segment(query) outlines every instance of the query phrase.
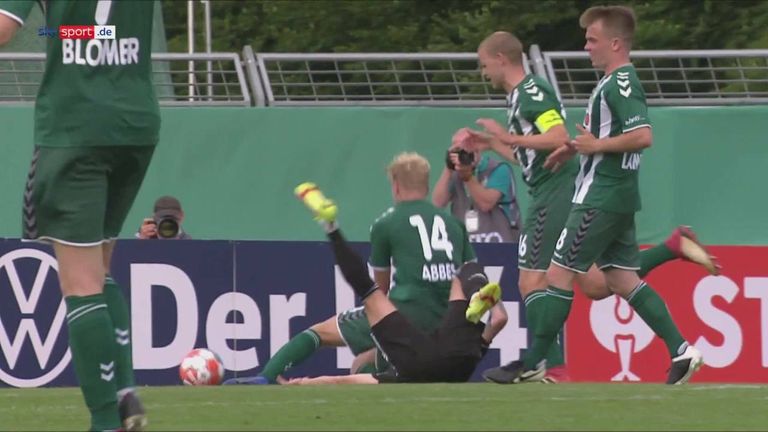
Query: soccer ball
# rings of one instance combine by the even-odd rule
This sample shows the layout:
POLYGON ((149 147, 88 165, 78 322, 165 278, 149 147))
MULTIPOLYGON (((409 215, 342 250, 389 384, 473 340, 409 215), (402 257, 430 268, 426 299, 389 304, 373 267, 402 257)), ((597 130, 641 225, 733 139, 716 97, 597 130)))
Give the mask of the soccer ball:
POLYGON ((224 374, 224 366, 219 356, 210 350, 202 348, 198 348, 191 351, 182 361, 179 368, 179 374, 181 379, 185 385, 220 385, 224 374))

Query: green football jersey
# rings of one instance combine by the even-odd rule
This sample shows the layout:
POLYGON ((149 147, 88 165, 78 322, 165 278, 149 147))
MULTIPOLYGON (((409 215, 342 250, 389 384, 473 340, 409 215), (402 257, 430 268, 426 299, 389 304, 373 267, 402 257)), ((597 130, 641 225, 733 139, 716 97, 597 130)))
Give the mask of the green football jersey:
POLYGON ((0 4, 0 12, 22 23, 36 4, 45 4, 46 27, 57 33, 48 39, 46 52, 47 60, 35 107, 35 142, 36 146, 63 147, 90 146, 155 145, 158 140, 160 121, 158 105, 151 77, 151 48, 154 0, 53 0, 39 3, 34 0, 3 0, 0 4), (113 26, 116 34, 113 39, 61 39, 60 26, 95 26, 113 26))
MULTIPOLYGON (((609 211, 621 213, 635 212, 641 209, 638 180, 641 151, 624 153, 598 153, 580 156, 580 170, 577 176, 573 203, 585 205, 609 211)), ((634 67, 630 64, 621 67, 602 78, 590 97, 583 126, 598 138, 613 137, 643 127, 650 127, 645 94, 634 67)))
MULTIPOLYGON (((564 124, 565 112, 553 88, 545 79, 533 74, 529 74, 521 81, 507 97, 507 119, 508 131, 513 134, 522 135, 533 135, 542 134, 554 126, 564 124)), ((554 173, 542 166, 550 152, 518 147, 514 151, 522 168, 524 180, 534 195, 537 188, 554 177, 566 178, 571 182, 577 171, 577 164, 575 160, 568 161, 560 170, 554 173)))
POLYGON ((401 202, 389 209, 372 224, 370 237, 371 245, 370 262, 373 268, 386 269, 392 267, 394 283, 389 292, 389 298, 416 326, 426 331, 436 328, 446 311, 452 278, 463 263, 475 260, 474 250, 470 244, 467 232, 463 224, 447 212, 424 200, 401 202))

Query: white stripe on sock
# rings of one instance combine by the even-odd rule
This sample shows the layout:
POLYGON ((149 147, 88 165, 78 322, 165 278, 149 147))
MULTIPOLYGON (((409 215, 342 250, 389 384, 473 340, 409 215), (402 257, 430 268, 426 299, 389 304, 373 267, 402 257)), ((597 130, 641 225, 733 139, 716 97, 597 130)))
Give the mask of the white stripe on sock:
POLYGON ((106 304, 102 303, 101 304, 89 305, 90 307, 87 309, 80 312, 76 315, 67 318, 67 321, 69 325, 77 319, 89 313, 99 309, 106 308, 106 304))
POLYGON ((631 291, 627 298, 627 302, 631 302, 632 300, 639 291, 647 285, 644 281, 641 281, 641 283, 631 291))
POLYGON ((73 315, 76 314, 81 311, 92 306, 92 304, 88 304, 81 306, 67 313, 66 317, 68 318, 73 315))

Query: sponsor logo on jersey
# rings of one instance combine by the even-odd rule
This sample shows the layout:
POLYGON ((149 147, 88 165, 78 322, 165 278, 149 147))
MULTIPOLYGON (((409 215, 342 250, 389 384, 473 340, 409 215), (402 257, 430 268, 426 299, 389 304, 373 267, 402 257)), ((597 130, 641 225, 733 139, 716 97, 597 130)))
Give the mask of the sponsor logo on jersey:
POLYGON ((624 124, 625 126, 629 126, 641 120, 643 118, 639 115, 635 115, 635 116, 629 118, 625 120, 624 124))
POLYGON ((640 153, 624 153, 622 157, 622 163, 621 167, 625 170, 638 170, 640 165, 641 157, 640 153))

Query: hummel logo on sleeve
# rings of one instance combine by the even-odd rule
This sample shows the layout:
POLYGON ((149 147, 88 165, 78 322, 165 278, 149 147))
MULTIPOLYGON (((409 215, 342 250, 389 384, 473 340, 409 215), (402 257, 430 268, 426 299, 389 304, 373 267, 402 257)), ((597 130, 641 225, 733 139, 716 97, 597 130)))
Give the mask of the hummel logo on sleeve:
POLYGON ((617 74, 616 81, 619 86, 619 93, 626 98, 631 94, 632 90, 630 86, 629 76, 629 72, 618 72, 617 74))

